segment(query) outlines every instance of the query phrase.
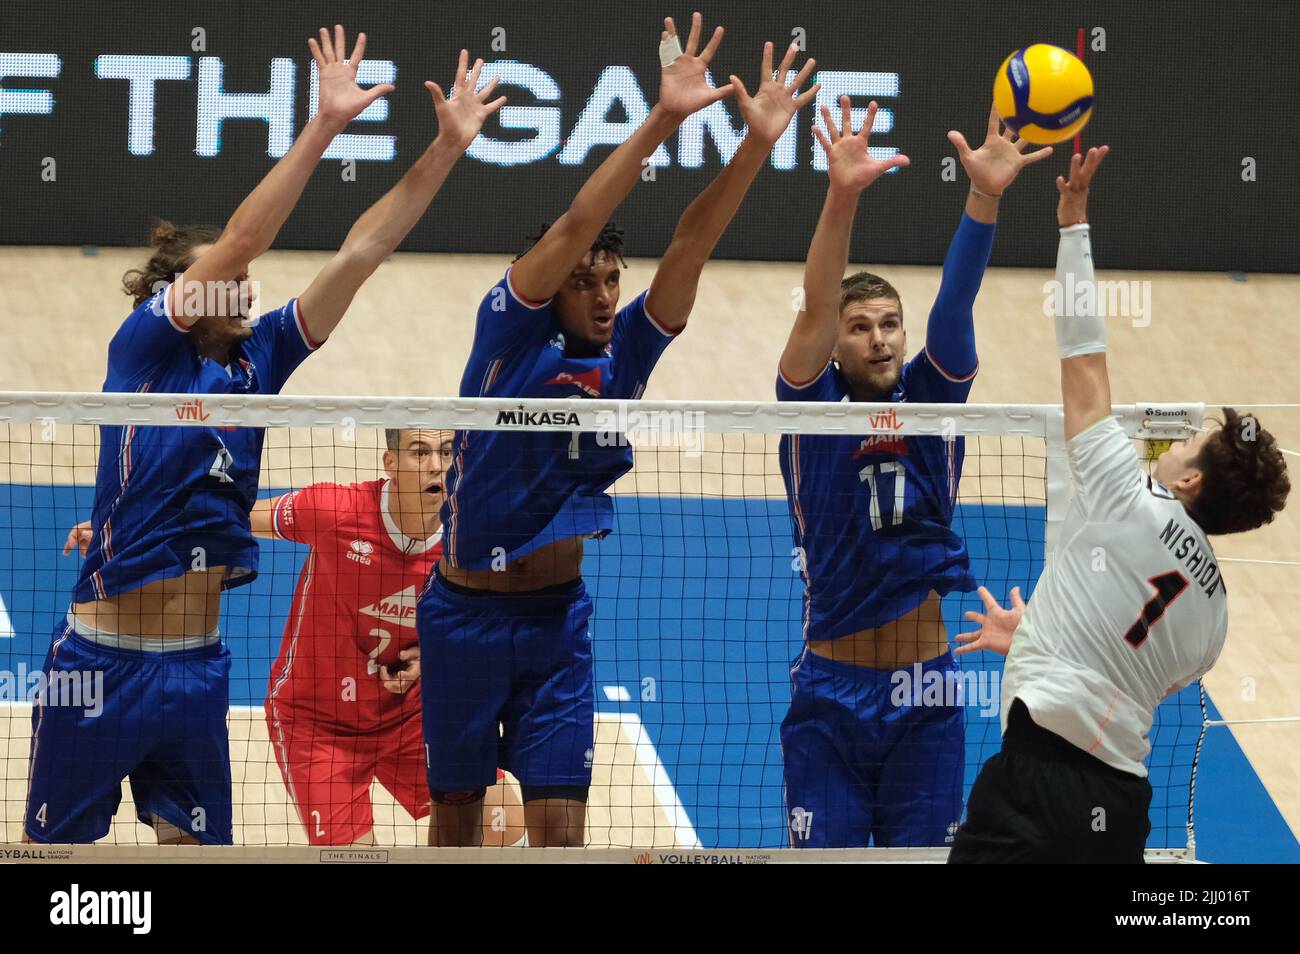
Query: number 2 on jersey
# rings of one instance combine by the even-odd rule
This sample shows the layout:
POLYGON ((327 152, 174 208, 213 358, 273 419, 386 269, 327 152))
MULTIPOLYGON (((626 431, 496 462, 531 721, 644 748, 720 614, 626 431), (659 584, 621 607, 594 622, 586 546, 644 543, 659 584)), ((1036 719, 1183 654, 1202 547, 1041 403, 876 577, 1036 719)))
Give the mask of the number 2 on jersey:
POLYGON ((379 658, 391 643, 392 635, 389 631, 381 628, 374 628, 369 631, 369 636, 378 638, 379 642, 375 649, 368 654, 367 663, 367 674, 374 675, 379 671, 379 658))
POLYGON ((1125 635, 1125 640, 1135 648, 1140 647, 1149 637, 1149 629, 1163 616, 1167 609, 1189 586, 1187 579, 1181 572, 1176 570, 1153 576, 1147 582, 1155 588, 1156 592, 1147 602, 1137 620, 1130 626, 1125 635))
POLYGON ((894 473, 894 505, 891 522, 892 527, 902 523, 905 499, 905 480, 906 472, 900 463, 892 461, 878 464, 871 464, 863 467, 859 474, 860 481, 865 481, 870 485, 871 498, 869 509, 869 514, 873 530, 880 530, 883 525, 879 500, 879 494, 876 482, 877 468, 881 474, 894 473))

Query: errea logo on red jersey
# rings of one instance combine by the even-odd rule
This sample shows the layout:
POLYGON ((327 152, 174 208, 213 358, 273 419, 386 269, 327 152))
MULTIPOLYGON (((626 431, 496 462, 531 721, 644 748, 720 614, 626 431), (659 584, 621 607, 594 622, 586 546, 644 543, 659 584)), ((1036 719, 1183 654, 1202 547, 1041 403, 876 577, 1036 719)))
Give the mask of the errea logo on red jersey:
POLYGON ((370 557, 374 550, 374 546, 371 542, 361 539, 356 539, 350 545, 349 552, 346 554, 347 558, 363 565, 369 565, 373 562, 370 557))

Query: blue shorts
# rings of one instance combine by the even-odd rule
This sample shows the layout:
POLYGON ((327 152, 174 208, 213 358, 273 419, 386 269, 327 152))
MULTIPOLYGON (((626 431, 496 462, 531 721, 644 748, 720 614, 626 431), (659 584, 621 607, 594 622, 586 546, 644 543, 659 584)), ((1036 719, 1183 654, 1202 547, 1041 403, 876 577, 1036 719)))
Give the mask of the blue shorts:
POLYGON ((915 669, 877 670, 829 660, 806 649, 791 670, 793 701, 781 728, 787 820, 792 847, 829 848, 878 846, 887 848, 949 845, 961 815, 964 766, 964 714, 960 698, 947 691, 923 694, 927 672, 946 685, 959 682, 960 670, 950 652, 918 665, 923 679, 914 694, 915 669))
POLYGON ((594 693, 592 659, 588 626, 593 607, 581 580, 527 594, 479 593, 449 584, 434 570, 419 600, 417 618, 421 666, 423 722, 429 787, 433 791, 458 792, 493 786, 499 767, 511 772, 523 786, 589 787, 594 743, 594 693))
POLYGON ((30 782, 24 830, 33 841, 43 843, 89 843, 107 835, 121 799, 121 781, 128 776, 139 821, 150 825, 157 816, 204 844, 232 844, 232 802, 227 719, 230 654, 220 642, 194 649, 148 652, 103 645, 76 633, 66 620, 59 623, 44 668, 47 689, 33 709, 30 782), (68 686, 86 687, 80 699, 68 686))

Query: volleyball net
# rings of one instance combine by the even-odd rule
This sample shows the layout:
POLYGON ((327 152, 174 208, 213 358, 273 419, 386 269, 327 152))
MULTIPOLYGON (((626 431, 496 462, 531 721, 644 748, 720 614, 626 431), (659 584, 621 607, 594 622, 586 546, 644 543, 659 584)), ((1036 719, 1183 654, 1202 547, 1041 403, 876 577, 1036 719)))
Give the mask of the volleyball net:
MULTIPOLYGON (((586 545, 581 569, 593 606, 589 627, 595 706, 586 843, 590 847, 642 852, 746 852, 772 858, 799 836, 784 799, 781 727, 791 701, 791 666, 803 647, 804 557, 795 546, 778 450, 783 436, 861 435, 865 473, 874 447, 904 438, 928 438, 965 452, 951 525, 969 553, 971 575, 1003 603, 1016 585, 1029 597, 1049 555, 1071 490, 1059 406, 641 402, 192 395, 6 393, 0 397, 0 737, 4 842, 18 843, 27 806, 34 703, 79 705, 87 721, 116 712, 93 681, 56 686, 41 675, 53 636, 67 616, 83 558, 63 552, 71 529, 91 518, 102 435, 153 429, 162 442, 203 439, 220 448, 231 429, 264 428, 257 498, 275 502, 271 537, 260 541, 256 579, 223 595, 219 636, 230 655, 228 730, 236 857, 307 859, 365 828, 379 849, 426 851, 427 821, 418 810, 423 769, 417 698, 380 704, 386 746, 332 748, 319 742, 332 734, 366 735, 364 701, 390 689, 357 684, 397 678, 399 647, 413 644, 420 587, 383 562, 388 541, 424 554, 396 517, 393 430, 557 432, 571 466, 580 466, 584 446, 628 444, 634 452, 634 468, 613 484, 614 531, 586 545), (313 584, 342 602, 352 592, 358 613, 343 633, 302 626, 313 584), (301 520, 311 490, 338 510, 333 537, 286 530, 296 500, 301 520), (370 766, 335 766, 352 784, 303 792, 314 761, 356 757, 370 766), (347 529, 373 505, 390 538, 347 529), (334 655, 314 678, 294 683, 295 669, 313 653, 334 655), (358 776, 365 776, 366 806, 320 808, 319 800, 354 801, 358 776), (288 686, 298 686, 293 720, 277 716, 288 686), (388 573, 372 600, 363 576, 388 573), (372 489, 347 496, 320 496, 329 487, 372 489)), ((1195 683, 1158 707, 1150 737, 1151 857, 1194 857, 1194 779, 1207 719, 1202 687, 1195 683)), ((957 706, 965 722, 964 792, 1000 743, 1001 656, 962 654, 956 676, 931 680, 921 666, 901 666, 888 675, 902 704, 957 706)), ((1186 436, 1202 422, 1200 404, 1117 406, 1116 416, 1143 453, 1186 436)), ((138 822, 129 783, 110 829, 88 857, 158 858, 153 831, 138 822)), ((873 471, 871 520, 887 529, 894 520, 901 474, 873 471)), ((983 608, 977 593, 957 591, 941 599, 948 636, 972 629, 962 614, 983 608)), ((944 848, 878 850, 881 858, 942 859, 944 848)), ((167 521, 188 506, 180 491, 169 496, 167 521)), ((219 454, 209 479, 221 490, 219 454)), ((84 730, 100 741, 112 725, 84 730)))

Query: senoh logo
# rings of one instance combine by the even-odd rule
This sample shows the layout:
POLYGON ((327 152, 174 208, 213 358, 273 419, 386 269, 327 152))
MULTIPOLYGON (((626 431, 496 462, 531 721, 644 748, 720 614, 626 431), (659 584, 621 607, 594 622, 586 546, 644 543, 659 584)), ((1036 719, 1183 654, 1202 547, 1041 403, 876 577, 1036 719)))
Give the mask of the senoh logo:
POLYGON ((83 890, 74 882, 67 891, 56 891, 51 894, 50 924, 76 926, 122 925, 131 926, 133 934, 149 934, 151 929, 152 896, 150 891, 103 891, 83 890))

